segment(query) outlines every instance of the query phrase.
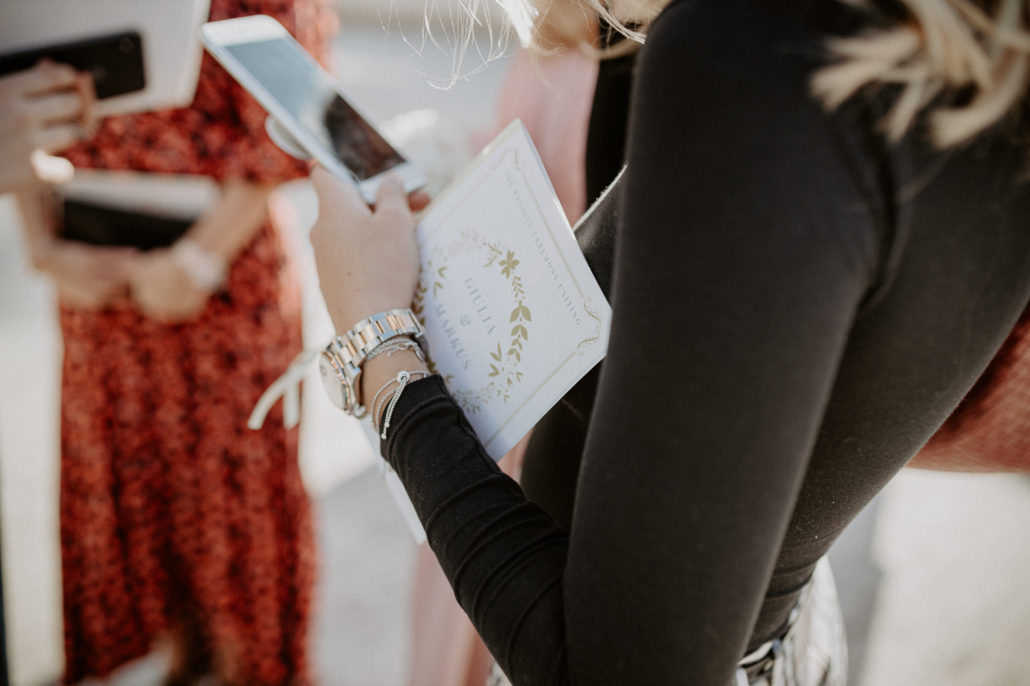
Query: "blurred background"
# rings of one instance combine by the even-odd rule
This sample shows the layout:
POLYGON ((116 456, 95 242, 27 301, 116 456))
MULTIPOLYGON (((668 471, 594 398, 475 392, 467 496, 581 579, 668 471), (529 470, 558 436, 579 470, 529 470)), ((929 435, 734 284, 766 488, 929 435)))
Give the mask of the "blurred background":
MULTIPOLYGON (((1030 569, 1030 478, 1018 476, 974 476, 908 471, 900 475, 840 541, 833 554, 851 640, 853 683, 869 686, 913 685, 976 686, 1030 684, 1030 594, 1024 590, 1030 569)), ((12 684, 23 686, 54 684, 61 670, 59 554, 57 521, 59 333, 55 323, 53 294, 46 280, 29 270, 11 200, 0 197, 0 495, 5 603, 12 684)), ((398 686, 406 682, 410 639, 409 618, 415 544, 373 465, 373 455, 353 420, 329 405, 316 379, 310 377, 304 388, 300 467, 315 504, 321 557, 312 646, 317 675, 328 686, 398 686)), ((442 34, 436 45, 423 31, 425 0, 338 0, 341 25, 332 60, 344 92, 376 123, 408 111, 428 108, 438 114, 439 131, 459 145, 491 124, 496 96, 510 62, 511 45, 487 62, 475 50, 455 75, 454 53, 442 34)), ((332 332, 318 292, 304 231, 292 236, 303 260, 306 348, 320 347, 332 332)), ((315 217, 314 197, 306 182, 297 180, 280 189, 307 228, 315 217)), ((114 678, 115 685, 142 686, 158 683, 161 668, 152 658, 130 666, 114 678)), ((482 25, 477 41, 485 55, 499 29, 499 11, 495 23, 482 25)), ((439 12, 458 11, 458 2, 438 1, 439 12)))

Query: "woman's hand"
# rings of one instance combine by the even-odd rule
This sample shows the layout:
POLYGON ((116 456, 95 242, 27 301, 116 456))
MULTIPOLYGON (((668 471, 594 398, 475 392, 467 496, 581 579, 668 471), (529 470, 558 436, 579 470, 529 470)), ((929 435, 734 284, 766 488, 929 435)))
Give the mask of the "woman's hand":
POLYGON ((99 310, 114 304, 128 295, 130 278, 138 267, 139 252, 131 248, 98 247, 71 241, 53 240, 42 255, 36 261, 37 267, 51 278, 57 289, 59 299, 64 304, 78 309, 99 310))
POLYGON ((72 68, 43 61, 34 68, 0 78, 0 192, 16 190, 29 184, 41 182, 56 183, 68 180, 73 170, 68 162, 45 154, 67 148, 88 134, 92 123, 91 106, 95 98, 89 76, 75 72, 72 68))
POLYGON ((339 332, 347 331, 360 320, 385 310, 410 307, 419 277, 419 258, 413 211, 425 207, 430 199, 423 194, 406 195, 399 179, 389 176, 381 185, 374 210, 369 208, 353 186, 317 166, 311 176, 319 201, 319 214, 310 234, 322 293, 335 328, 339 332))
POLYGON ((201 288, 171 249, 151 250, 140 258, 131 279, 131 293, 133 304, 146 316, 168 323, 182 322, 196 318, 205 307, 211 292, 201 288))

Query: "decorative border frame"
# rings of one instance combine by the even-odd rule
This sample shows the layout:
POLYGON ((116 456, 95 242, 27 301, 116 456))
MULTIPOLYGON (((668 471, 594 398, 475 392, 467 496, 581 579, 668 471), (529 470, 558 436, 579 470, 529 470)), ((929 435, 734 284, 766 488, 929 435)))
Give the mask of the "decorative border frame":
MULTIPOLYGON (((583 355, 586 349, 600 341, 602 333, 602 320, 593 307, 592 299, 586 296, 581 285, 569 265, 555 233, 555 229, 544 213, 534 188, 528 179, 518 147, 511 145, 494 162, 489 169, 490 173, 497 170, 511 156, 515 170, 522 178, 524 187, 528 192, 541 223, 545 228, 555 250, 561 261, 564 272, 574 287, 584 311, 595 323, 591 334, 577 343, 574 350, 561 360, 557 364, 524 399, 518 406, 512 409, 507 418, 491 435, 483 440, 484 447, 489 446, 561 370, 575 357, 583 355)), ((491 145, 491 149, 505 144, 523 128, 517 122, 512 124, 506 132, 491 145)), ((422 310, 423 303, 419 294, 424 297, 430 284, 420 282, 419 291, 416 295, 416 314, 424 321, 422 310)), ((465 199, 477 192, 488 176, 484 175, 482 179, 469 189, 451 214, 457 211, 465 199)), ((487 262, 488 267, 498 257, 500 252, 504 252, 507 259, 513 259, 515 255, 499 244, 495 246, 498 253, 487 262)), ((432 244, 432 234, 423 237, 422 245, 432 244)), ((439 222, 441 226, 446 223, 451 215, 447 215, 439 222)), ((432 271, 446 270, 447 264, 437 267, 432 271)), ((460 401, 460 392, 454 392, 456 400, 460 401)), ((465 392, 474 395, 483 389, 465 392)), ((518 261, 510 268, 513 274, 518 261)), ((446 194, 436 201, 441 201, 450 194, 446 194)), ((513 317, 519 312, 517 307, 513 313, 513 317)), ((491 353, 495 362, 501 362, 491 353)), ((505 377, 511 386, 510 377, 505 377)), ((503 372, 498 368, 498 376, 503 372)), ((481 408, 477 408, 470 413, 476 412, 481 408)), ((527 322, 529 313, 527 308, 527 322)), ((490 150, 483 153, 489 154, 490 150)))

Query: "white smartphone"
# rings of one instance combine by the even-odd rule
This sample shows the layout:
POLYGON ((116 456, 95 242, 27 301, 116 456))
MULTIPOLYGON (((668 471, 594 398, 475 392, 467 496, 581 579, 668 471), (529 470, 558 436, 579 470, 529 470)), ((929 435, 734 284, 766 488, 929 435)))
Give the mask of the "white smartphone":
POLYGON ((281 130, 277 136, 275 125, 268 129, 274 140, 289 153, 294 144, 338 176, 354 183, 367 203, 373 204, 380 183, 387 172, 401 177, 408 193, 426 184, 424 175, 391 146, 344 98, 333 79, 274 18, 262 14, 208 23, 200 31, 206 48, 246 90, 250 92, 293 141, 283 141, 281 130))

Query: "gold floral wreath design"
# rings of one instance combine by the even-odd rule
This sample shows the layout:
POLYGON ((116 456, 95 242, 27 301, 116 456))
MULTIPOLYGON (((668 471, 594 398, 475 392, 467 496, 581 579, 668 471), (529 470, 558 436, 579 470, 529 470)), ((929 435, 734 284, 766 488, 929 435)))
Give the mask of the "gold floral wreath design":
MULTIPOLYGON (((429 259, 417 286, 412 310, 425 326, 425 299, 431 287, 434 299, 443 290, 449 266, 447 262, 450 257, 462 252, 485 250, 487 254, 484 269, 496 265, 511 287, 515 305, 509 316, 510 337, 506 350, 498 340, 495 350, 489 353, 492 360, 488 376, 494 380, 476 389, 453 392, 455 399, 464 410, 472 414, 479 412, 484 404, 494 397, 509 402, 511 388, 525 377, 520 369, 525 342, 529 339, 529 325, 532 320, 531 311, 525 303, 525 291, 522 277, 516 272, 520 262, 514 251, 499 243, 486 241, 474 229, 465 231, 444 249, 438 247, 433 258, 429 259)), ((440 373, 431 359, 428 363, 431 373, 440 373)), ((453 380, 453 375, 443 377, 448 384, 453 380)))

